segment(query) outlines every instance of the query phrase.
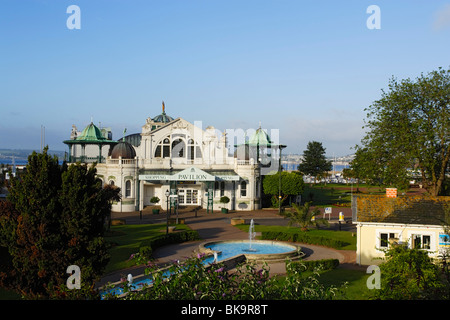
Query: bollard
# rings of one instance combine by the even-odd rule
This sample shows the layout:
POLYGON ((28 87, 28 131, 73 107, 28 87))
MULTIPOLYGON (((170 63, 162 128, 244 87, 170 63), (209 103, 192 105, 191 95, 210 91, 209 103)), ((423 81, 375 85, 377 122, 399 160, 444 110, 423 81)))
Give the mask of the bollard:
POLYGON ((340 222, 344 222, 345 220, 344 221, 344 216, 343 212, 340 212, 339 215, 339 220, 340 222))

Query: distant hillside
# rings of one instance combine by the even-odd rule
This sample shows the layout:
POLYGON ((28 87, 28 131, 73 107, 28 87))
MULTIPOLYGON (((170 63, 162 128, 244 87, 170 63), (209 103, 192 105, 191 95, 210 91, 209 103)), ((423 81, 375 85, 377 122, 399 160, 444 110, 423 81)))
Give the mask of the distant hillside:
MULTIPOLYGON (((34 151, 39 152, 38 150, 24 149, 0 149, 0 159, 10 160, 14 157, 15 160, 27 160, 29 155, 34 151)), ((58 159, 63 160, 64 158, 65 152, 63 151, 49 150, 48 153, 52 155, 57 155, 58 159)))

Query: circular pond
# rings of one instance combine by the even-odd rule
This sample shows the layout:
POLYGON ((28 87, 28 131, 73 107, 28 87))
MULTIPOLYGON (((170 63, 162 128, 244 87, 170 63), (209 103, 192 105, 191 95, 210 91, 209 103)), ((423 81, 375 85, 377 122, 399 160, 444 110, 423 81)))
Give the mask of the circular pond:
MULTIPOLYGON (((217 260, 220 261, 225 260, 238 255, 245 255, 247 260, 262 260, 266 261, 281 260, 288 258, 297 258, 303 255, 299 246, 276 241, 258 240, 248 241, 250 240, 235 240, 231 241, 220 241, 204 243, 199 248, 200 252, 212 254, 217 253, 217 260)), ((209 259, 214 259, 214 257, 209 257, 209 259)))

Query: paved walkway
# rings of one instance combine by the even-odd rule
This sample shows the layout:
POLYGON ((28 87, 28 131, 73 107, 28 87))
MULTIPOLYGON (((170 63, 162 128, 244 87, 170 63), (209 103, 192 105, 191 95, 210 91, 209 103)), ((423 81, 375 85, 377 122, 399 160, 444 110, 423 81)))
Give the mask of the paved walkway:
MULTIPOLYGON (((284 225, 288 221, 280 216, 276 210, 261 210, 249 212, 242 211, 225 214, 220 212, 208 213, 203 209, 196 213, 192 211, 179 213, 179 218, 184 219, 186 224, 194 230, 197 230, 202 240, 164 246, 155 250, 153 254, 156 264, 162 264, 178 260, 183 260, 193 255, 195 251, 201 243, 210 241, 221 240, 243 240, 248 239, 248 233, 241 230, 231 225, 231 218, 243 218, 248 224, 252 218, 256 224, 284 225)), ((318 246, 306 244, 299 244, 306 255, 304 260, 339 259, 341 266, 346 267, 357 267, 355 264, 355 251, 343 250, 339 250, 318 246)), ((124 219, 127 224, 137 224, 160 223, 166 222, 166 217, 165 213, 157 215, 152 214, 150 210, 143 210, 142 215, 138 212, 128 213, 112 213, 112 219, 124 219)), ((126 275, 130 273, 135 276, 143 273, 143 268, 139 267, 135 267, 110 274, 106 276, 100 281, 98 285, 119 281, 121 275, 126 275)), ((285 262, 281 263, 273 263, 269 264, 271 274, 281 274, 285 273, 285 262)), ((331 218, 332 225, 337 228, 338 211, 331 218)), ((342 230, 355 227, 350 223, 342 223, 342 230)), ((346 217, 351 217, 347 211, 346 217)), ((170 218, 175 218, 174 214, 170 218)))

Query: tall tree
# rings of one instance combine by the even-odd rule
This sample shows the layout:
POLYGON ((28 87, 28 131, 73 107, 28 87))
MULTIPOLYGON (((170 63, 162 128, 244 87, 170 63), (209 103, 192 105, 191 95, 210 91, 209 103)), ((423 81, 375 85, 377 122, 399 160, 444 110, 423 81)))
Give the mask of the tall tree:
POLYGON ((0 280, 27 297, 34 298, 52 296, 58 288, 64 285, 68 277, 66 270, 71 264, 80 266, 82 284, 89 286, 103 271, 108 259, 105 244, 102 237, 105 219, 111 207, 110 200, 118 198, 119 189, 102 188, 100 180, 95 177, 95 167, 88 168, 84 165, 59 165, 58 159, 47 154, 47 148, 40 154, 34 153, 29 156, 26 174, 19 179, 13 179, 6 205, 0 206, 0 246, 7 247, 11 258, 11 268, 2 274, 0 280))
POLYGON ((398 81, 395 77, 391 79, 387 91, 382 90, 381 98, 365 109, 367 113, 366 128, 370 129, 362 141, 362 148, 366 148, 372 156, 371 165, 379 171, 378 175, 385 185, 396 185, 405 186, 410 178, 409 170, 417 168, 420 172, 423 186, 433 195, 439 195, 443 189, 449 169, 450 149, 450 70, 439 69, 418 77, 415 81, 408 79, 398 81))
POLYGON ((303 153, 303 161, 299 164, 298 169, 301 173, 315 177, 321 176, 326 172, 332 170, 332 163, 326 159, 325 154, 325 149, 321 142, 313 141, 307 143, 307 149, 303 153))

